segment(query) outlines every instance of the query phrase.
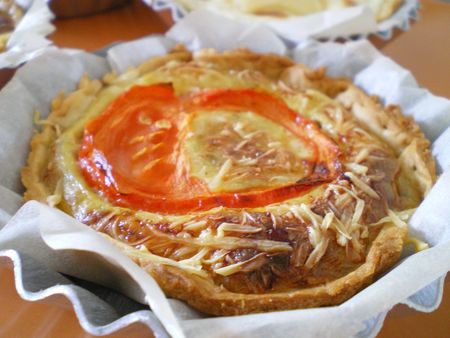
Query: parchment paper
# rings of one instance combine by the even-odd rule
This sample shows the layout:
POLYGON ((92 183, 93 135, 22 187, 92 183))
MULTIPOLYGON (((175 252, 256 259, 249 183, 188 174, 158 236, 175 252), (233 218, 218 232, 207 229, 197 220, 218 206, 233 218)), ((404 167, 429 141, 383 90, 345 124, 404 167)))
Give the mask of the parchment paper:
MULTIPOLYGON (((434 141, 433 150, 437 160, 444 172, 411 221, 411 228, 415 235, 428 241, 433 248, 407 257, 394 268, 374 283, 340 306, 231 317, 210 317, 200 314, 181 302, 166 299, 151 277, 142 271, 103 237, 59 211, 34 202, 29 202, 11 219, 0 233, 0 249, 13 249, 30 255, 49 269, 73 275, 115 288, 135 299, 148 304, 172 337, 297 337, 300 331, 303 337, 374 337, 380 328, 386 312, 401 301, 422 310, 432 310, 439 304, 442 290, 442 277, 450 268, 450 208, 445 204, 450 198, 450 172, 447 161, 449 157, 450 147, 443 145, 448 138, 449 129, 450 100, 433 97, 427 90, 419 88, 411 74, 377 52, 369 42, 362 41, 345 44, 325 43, 311 43, 300 45, 291 51, 278 50, 279 44, 272 44, 274 36, 256 26, 251 34, 259 39, 245 39, 246 33, 234 35, 235 46, 231 41, 223 41, 227 48, 247 46, 259 50, 264 46, 264 51, 286 52, 296 60, 314 66, 328 65, 330 74, 351 77, 369 93, 381 95, 386 103, 399 103, 406 113, 415 116, 429 138, 434 141), (415 301, 413 294, 425 287, 432 295, 415 301), (269 43, 263 44, 266 35, 269 43)), ((9 202, 12 195, 21 194, 20 169, 25 163, 33 127, 31 122, 34 110, 39 109, 44 117, 49 111, 50 100, 61 90, 72 91, 84 71, 97 79, 112 66, 117 70, 122 70, 139 63, 148 57, 164 53, 165 49, 181 41, 192 47, 211 47, 203 43, 212 41, 211 36, 216 36, 215 44, 221 46, 219 39, 227 34, 218 34, 217 29, 236 32, 236 28, 226 26, 204 29, 204 22, 190 22, 190 35, 178 37, 179 26, 175 26, 166 37, 152 37, 116 46, 109 50, 108 60, 84 53, 68 54, 63 51, 49 51, 28 63, 18 71, 13 79, 0 93, 0 187, 0 208, 8 215, 16 204, 9 202)))
POLYGON ((10 37, 7 44, 7 50, 0 54, 0 68, 13 68, 43 53, 46 48, 52 43, 45 37, 55 30, 51 22, 54 16, 48 6, 48 0, 16 0, 17 4, 26 9, 24 16, 10 37))
MULTIPOLYGON (((280 20, 254 19, 249 22, 249 18, 244 16, 233 20, 248 26, 258 22, 268 27, 281 37, 292 42, 297 42, 309 38, 319 38, 328 39, 365 37, 369 34, 376 34, 383 39, 387 39, 391 38, 393 30, 397 28, 408 31, 410 19, 417 19, 417 12, 419 8, 419 0, 405 0, 402 6, 389 18, 377 23, 374 15, 368 7, 364 6, 357 6, 341 9, 335 9, 305 16, 294 17, 287 19, 280 20)), ((197 16, 196 12, 203 13, 200 15, 212 15, 215 13, 226 17, 228 13, 215 11, 208 9, 195 10, 188 14, 175 0, 143 0, 155 10, 159 10, 170 9, 174 21, 178 21, 187 16, 197 16)))

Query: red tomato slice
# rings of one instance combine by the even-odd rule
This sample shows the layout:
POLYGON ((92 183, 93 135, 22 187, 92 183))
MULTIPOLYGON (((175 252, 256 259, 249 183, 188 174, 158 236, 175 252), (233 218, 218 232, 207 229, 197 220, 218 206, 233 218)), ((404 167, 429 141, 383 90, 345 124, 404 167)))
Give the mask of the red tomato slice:
POLYGON ((242 208, 259 207, 278 202, 301 195, 319 184, 333 180, 340 172, 337 145, 323 134, 314 122, 302 118, 281 100, 267 93, 251 89, 236 90, 228 89, 210 90, 181 97, 176 96, 171 85, 135 86, 115 100, 102 114, 87 125, 79 154, 79 161, 83 175, 88 184, 104 196, 113 204, 135 209, 166 213, 183 213, 210 209, 218 206, 242 208), (189 175, 188 165, 181 151, 182 141, 185 134, 186 119, 193 113, 200 110, 213 113, 218 109, 231 112, 251 111, 267 118, 281 125, 315 149, 316 170, 310 176, 290 185, 275 188, 233 193, 211 193, 204 181, 189 175))

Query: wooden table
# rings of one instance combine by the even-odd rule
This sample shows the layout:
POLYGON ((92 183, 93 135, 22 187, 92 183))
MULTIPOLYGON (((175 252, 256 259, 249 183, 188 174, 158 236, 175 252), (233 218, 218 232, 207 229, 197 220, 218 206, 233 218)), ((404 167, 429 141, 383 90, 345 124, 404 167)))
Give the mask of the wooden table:
MULTIPOLYGON (((450 5, 440 1, 424 0, 420 20, 412 25, 408 32, 396 32, 393 39, 386 42, 375 38, 370 39, 382 52, 413 72, 420 85, 427 88, 436 95, 450 97, 450 5)), ((21 299, 15 291, 11 265, 0 266, 0 337, 27 338, 89 338, 93 337, 82 330, 69 302, 61 296, 51 297, 43 301, 35 302, 27 302, 21 299)), ((93 51, 115 41, 126 41, 154 33, 164 33, 171 25, 170 13, 157 14, 146 7, 142 2, 136 0, 120 8, 93 16, 55 21, 57 31, 50 37, 57 46, 83 49, 93 51)), ((439 309, 431 314, 418 313, 402 305, 396 306, 388 315, 378 338, 450 338, 450 278, 447 278, 443 301, 439 309)), ((138 324, 106 337, 111 338, 127 337, 132 338, 152 337, 151 331, 145 326, 138 324)), ((0 82, 4 81, 14 73, 10 71, 1 73, 0 82)))

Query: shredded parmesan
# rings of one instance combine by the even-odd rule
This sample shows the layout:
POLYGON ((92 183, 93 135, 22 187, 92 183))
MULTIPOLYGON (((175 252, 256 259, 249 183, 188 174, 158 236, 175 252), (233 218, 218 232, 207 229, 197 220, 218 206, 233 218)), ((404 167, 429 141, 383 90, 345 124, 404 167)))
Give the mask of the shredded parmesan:
POLYGON ((389 209, 388 212, 388 216, 386 216, 378 221, 374 223, 370 224, 370 226, 374 226, 386 223, 392 223, 399 227, 407 227, 407 223, 406 223, 409 218, 411 214, 411 211, 413 211, 416 209, 409 209, 398 213, 393 211, 389 209))
POLYGON ((234 150, 237 151, 238 151, 248 143, 249 143, 249 140, 245 140, 241 141, 238 145, 235 146, 234 150))
POLYGON ((342 237, 348 240, 351 240, 352 238, 348 232, 345 228, 344 224, 336 217, 335 220, 337 221, 333 223, 333 226, 342 237))
POLYGON ((151 125, 152 122, 150 118, 142 114, 140 114, 138 118, 138 122, 141 124, 146 125, 151 125))
POLYGON ((388 211, 388 215, 391 219, 394 224, 398 227, 400 228, 404 228, 407 227, 407 223, 402 220, 395 212, 389 209, 388 211))
POLYGON ((271 221, 272 219, 272 224, 273 228, 277 228, 277 217, 272 213, 270 213, 271 221))
POLYGON ((344 165, 348 168, 353 172, 360 175, 366 175, 368 170, 368 167, 357 163, 347 163, 344 165))
POLYGON ((220 250, 215 250, 209 259, 205 259, 204 258, 203 263, 208 264, 212 264, 216 263, 224 258, 229 252, 230 251, 226 250, 218 249, 220 250))
POLYGON ((185 224, 184 226, 184 230, 196 231, 204 228, 207 222, 205 221, 207 220, 199 220, 201 221, 190 222, 185 224))
POLYGON ((209 188, 214 191, 215 190, 220 187, 220 185, 224 178, 232 167, 232 161, 231 159, 227 159, 223 164, 220 169, 216 175, 209 184, 209 188))
POLYGON ((258 161, 258 159, 257 158, 253 159, 245 157, 237 161, 239 164, 246 165, 253 165, 257 163, 258 161))
POLYGON ((322 218, 321 216, 316 214, 306 205, 302 203, 300 206, 301 210, 303 210, 308 216, 311 220, 313 224, 314 227, 318 228, 320 223, 322 223, 322 218))
POLYGON ((325 253, 328 247, 329 243, 329 238, 325 237, 322 241, 321 240, 311 253, 308 258, 305 264, 306 268, 310 269, 316 265, 318 263, 325 253))
POLYGON ((146 135, 147 140, 151 140, 154 137, 160 135, 164 133, 165 132, 161 130, 157 130, 157 131, 152 132, 146 135))
POLYGON ((289 211, 292 215, 303 223, 306 223, 303 218, 300 214, 298 208, 298 206, 294 205, 292 206, 291 206, 289 211))
POLYGON ((167 258, 163 257, 153 254, 147 250, 142 250, 132 249, 128 246, 124 246, 123 248, 127 253, 129 255, 143 261, 149 261, 155 263, 177 267, 187 271, 193 274, 199 275, 207 278, 207 272, 203 270, 201 265, 199 261, 195 262, 192 260, 177 261, 167 258))
POLYGON ((321 226, 321 227, 323 230, 327 230, 329 228, 333 221, 334 215, 332 212, 328 212, 323 219, 321 226))
POLYGON ((46 201, 49 206, 51 207, 55 207, 60 203, 61 203, 63 196, 63 187, 62 180, 58 180, 58 181, 55 188, 54 194, 51 195, 47 197, 46 201))
POLYGON ((378 195, 373 189, 354 174, 351 172, 346 172, 344 175, 348 177, 356 187, 357 187, 369 196, 376 199, 380 199, 378 195))
POLYGON ((365 202, 361 199, 357 199, 354 212, 352 219, 352 223, 358 223, 360 220, 364 210, 365 204, 365 202))
POLYGON ((225 232, 229 232, 248 233, 256 233, 261 231, 262 229, 260 228, 248 225, 229 223, 223 222, 217 229, 217 237, 225 237, 225 232))
POLYGON ((243 128, 245 127, 243 122, 239 121, 233 125, 233 130, 242 138, 246 137, 245 136, 245 134, 243 132, 243 128))
POLYGON ((133 138, 129 141, 129 144, 132 145, 138 143, 143 142, 145 138, 142 134, 141 136, 137 136, 133 138))
POLYGON ((255 131, 251 133, 244 135, 244 139, 250 140, 251 139, 257 135, 264 133, 263 131, 259 130, 257 131, 255 131))
POLYGON ((155 126, 159 129, 169 129, 173 126, 172 125, 170 121, 165 119, 162 119, 155 122, 155 126))
POLYGON ((190 258, 177 262, 180 264, 194 266, 200 266, 200 270, 201 268, 201 262, 204 257, 209 253, 210 249, 206 248, 203 248, 196 254, 190 258))
POLYGON ((367 148, 363 148, 356 156, 354 160, 355 160, 356 163, 360 163, 368 158, 369 153, 369 149, 367 148))
POLYGON ((242 267, 245 265, 250 263, 260 257, 264 255, 264 253, 259 253, 261 254, 256 255, 248 260, 223 267, 222 268, 214 269, 214 272, 223 276, 228 276, 241 271, 242 267))
POLYGON ((152 152, 161 147, 161 145, 162 147, 164 143, 162 142, 152 145, 151 149, 150 147, 150 152, 152 152))
POLYGON ((133 154, 132 159, 133 160, 135 160, 142 156, 148 151, 148 147, 144 147, 140 149, 140 150, 133 154))
POLYGON ((217 237, 210 237, 194 239, 190 240, 192 244, 196 244, 202 246, 207 246, 211 247, 224 249, 231 250, 238 248, 252 248, 256 249, 260 251, 269 252, 280 252, 291 251, 292 247, 288 243, 279 241, 242 238, 230 237, 226 236, 221 238, 217 237))
POLYGON ((157 158, 153 160, 148 163, 143 167, 142 171, 144 171, 144 172, 149 170, 153 168, 160 160, 161 162, 161 158, 157 158))

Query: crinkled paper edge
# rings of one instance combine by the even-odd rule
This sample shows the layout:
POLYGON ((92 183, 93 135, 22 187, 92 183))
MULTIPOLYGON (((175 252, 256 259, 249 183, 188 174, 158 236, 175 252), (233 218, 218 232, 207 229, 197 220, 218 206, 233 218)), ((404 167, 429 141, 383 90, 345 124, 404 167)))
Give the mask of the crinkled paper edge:
POLYGON ((54 295, 62 295, 67 298, 70 302, 82 328, 90 334, 99 336, 111 334, 135 323, 141 323, 148 326, 153 333, 158 338, 169 338, 169 336, 160 322, 150 310, 144 310, 133 312, 124 316, 120 317, 111 305, 101 299, 89 291, 81 287, 74 284, 69 280, 60 274, 50 270, 42 266, 30 257, 15 250, 0 250, 0 259, 5 260, 6 257, 13 264, 14 282, 17 292, 21 298, 27 301, 36 301, 43 300, 54 295), (101 311, 103 315, 107 315, 108 320, 104 321, 100 321, 96 315, 97 311, 101 311), (47 278, 36 278, 37 275, 45 275, 47 278))
MULTIPOLYGON (((377 24, 377 32, 366 34, 362 34, 350 36, 344 36, 330 37, 330 41, 341 39, 346 40, 351 40, 364 39, 371 35, 374 35, 384 40, 388 40, 392 38, 395 29, 397 28, 403 31, 409 30, 410 28, 411 21, 416 20, 420 17, 418 13, 421 6, 419 0, 405 0, 405 3, 394 13, 392 17, 377 24)), ((187 12, 179 5, 172 0, 142 0, 155 11, 170 10, 173 21, 177 22, 186 16, 187 12)), ((301 41, 292 41, 294 43, 301 41)))
MULTIPOLYGON (((21 298, 27 301, 39 301, 55 295, 62 295, 69 300, 82 328, 90 334, 100 336, 111 334, 136 323, 140 323, 149 327, 157 338, 169 338, 169 336, 161 323, 150 310, 137 311, 121 317, 118 316, 110 305, 92 293, 74 284, 63 276, 40 265, 30 257, 15 250, 0 250, 0 260, 8 259, 12 262, 14 274, 14 282, 17 292, 21 298), (108 314, 111 322, 99 322, 95 314, 98 310, 108 314), (36 284, 36 274, 47 275, 43 282, 36 284)), ((408 298, 404 303, 410 307, 422 312, 431 312, 437 309, 442 298, 445 275, 408 298)), ((383 312, 364 321, 364 329, 356 334, 354 338, 375 338, 380 331, 388 312, 383 312)))

